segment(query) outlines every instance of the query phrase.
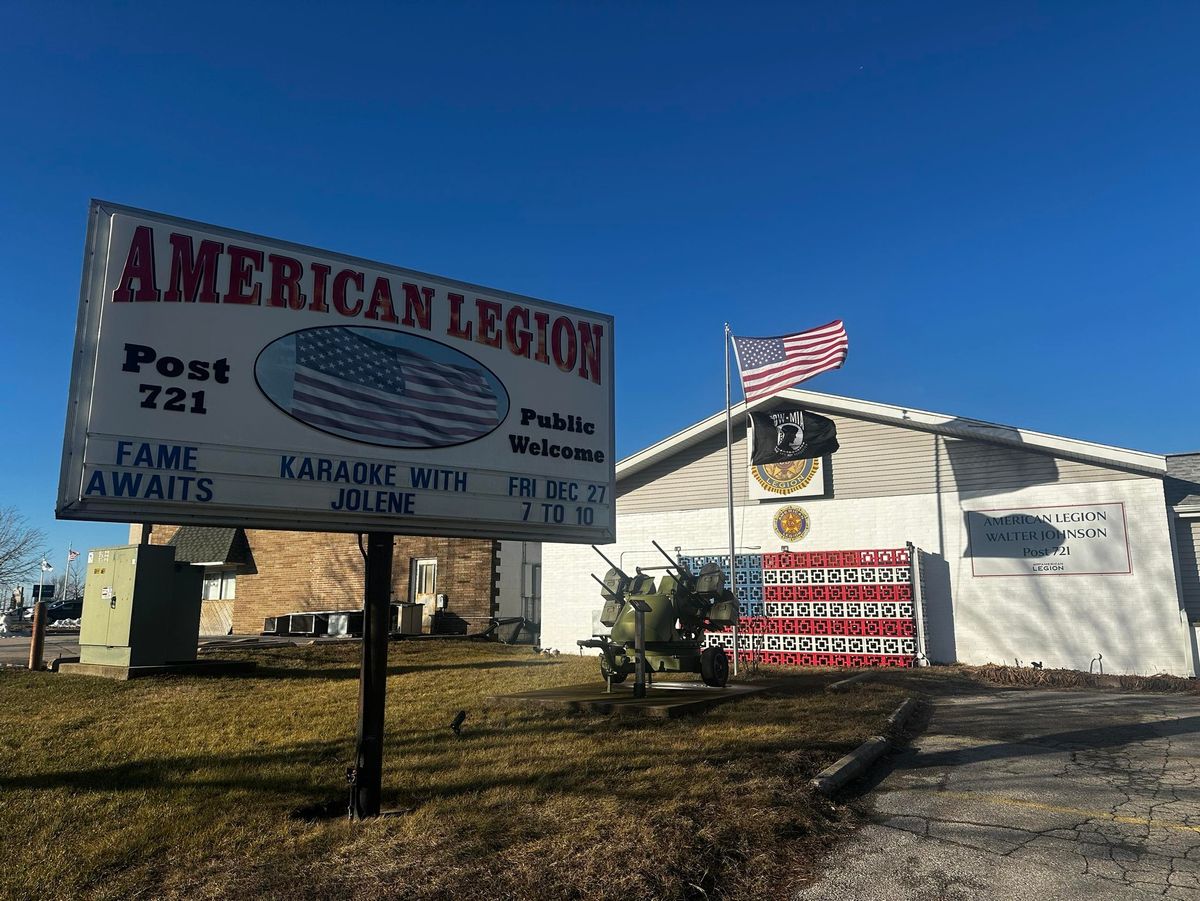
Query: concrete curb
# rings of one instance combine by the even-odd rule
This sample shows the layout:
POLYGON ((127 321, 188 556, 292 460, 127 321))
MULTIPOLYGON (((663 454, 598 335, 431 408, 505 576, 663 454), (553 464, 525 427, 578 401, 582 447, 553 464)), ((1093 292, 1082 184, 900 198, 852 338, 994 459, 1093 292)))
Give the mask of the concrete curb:
MULTIPOLYGON (((851 781, 861 775, 894 745, 888 737, 877 735, 869 738, 855 749, 819 773, 810 783, 815 792, 827 797, 831 796, 851 781)), ((901 730, 918 707, 917 701, 913 698, 909 697, 888 717, 889 732, 895 732, 901 730)))
POLYGON ((915 698, 908 697, 899 706, 888 718, 889 728, 894 731, 899 731, 905 726, 907 722, 916 711, 919 705, 915 698))
POLYGON ((878 673, 873 670, 866 671, 830 684, 826 686, 826 690, 832 692, 837 692, 857 683, 862 682, 875 677, 878 673))

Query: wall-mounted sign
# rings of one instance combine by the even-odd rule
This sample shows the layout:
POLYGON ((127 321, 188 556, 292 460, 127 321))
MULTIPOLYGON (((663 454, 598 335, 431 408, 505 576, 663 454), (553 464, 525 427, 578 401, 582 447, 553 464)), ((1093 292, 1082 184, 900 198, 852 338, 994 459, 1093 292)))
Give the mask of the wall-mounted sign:
POLYGON ((1103 503, 975 510, 966 512, 972 573, 976 576, 1099 575, 1130 574, 1132 570, 1124 503, 1103 503))
POLYGON ((613 321, 612 317, 339 254, 95 201, 90 214, 58 506, 60 518, 249 526, 302 530, 367 531, 607 543, 614 539, 613 321))
POLYGON ((750 467, 750 497, 757 499, 768 499, 781 500, 792 497, 811 496, 822 496, 825 491, 821 459, 808 459, 781 463, 764 464, 750 467))
POLYGON ((791 505, 780 507, 773 517, 773 526, 777 535, 786 541, 792 542, 803 540, 807 535, 811 526, 811 517, 804 508, 791 505))

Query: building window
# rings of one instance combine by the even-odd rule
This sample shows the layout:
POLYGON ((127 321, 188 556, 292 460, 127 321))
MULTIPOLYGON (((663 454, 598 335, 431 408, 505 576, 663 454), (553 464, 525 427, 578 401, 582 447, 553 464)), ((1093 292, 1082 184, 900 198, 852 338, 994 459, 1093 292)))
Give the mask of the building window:
POLYGON ((203 584, 203 592, 202 596, 204 600, 233 600, 236 595, 236 573, 232 570, 209 569, 205 572, 203 584))
POLYGON ((436 558, 422 559, 414 558, 411 562, 411 594, 413 602, 424 602, 433 600, 436 592, 436 580, 437 562, 436 558))

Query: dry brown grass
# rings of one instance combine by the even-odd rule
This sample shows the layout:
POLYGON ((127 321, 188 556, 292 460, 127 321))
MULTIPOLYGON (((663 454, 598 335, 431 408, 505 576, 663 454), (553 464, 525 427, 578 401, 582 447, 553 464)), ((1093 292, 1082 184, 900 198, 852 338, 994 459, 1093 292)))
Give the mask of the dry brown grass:
POLYGON ((717 708, 701 717, 672 721, 635 720, 485 707, 484 695, 596 680, 594 658, 541 658, 524 649, 458 644, 398 644, 391 648, 383 803, 401 814, 363 825, 305 815, 323 807, 345 809, 344 770, 352 758, 357 694, 357 647, 324 646, 256 652, 260 670, 251 677, 201 679, 163 678, 129 683, 8 671, 0 674, 0 896, 12 898, 623 898, 782 897, 846 822, 808 794, 807 779, 880 727, 903 693, 893 686, 868 684, 849 696, 823 693, 829 673, 796 674, 773 694, 717 708), (461 740, 447 726, 458 709, 469 710, 461 740))
POLYGON ((1164 674, 1151 676, 1103 674, 1061 669, 1034 669, 1030 667, 1012 667, 1003 665, 989 664, 984 666, 956 667, 958 671, 973 678, 992 683, 1006 685, 1055 688, 1076 688, 1177 693, 1200 693, 1200 685, 1197 681, 1164 674))

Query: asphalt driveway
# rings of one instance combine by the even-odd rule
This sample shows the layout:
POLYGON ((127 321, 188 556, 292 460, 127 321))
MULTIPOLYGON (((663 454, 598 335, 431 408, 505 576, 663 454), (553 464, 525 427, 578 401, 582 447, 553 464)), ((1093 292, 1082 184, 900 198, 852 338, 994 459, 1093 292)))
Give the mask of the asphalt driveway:
MULTIPOLYGON (((79 654, 79 635, 77 631, 72 633, 48 633, 45 637, 43 647, 43 660, 47 665, 58 657, 73 657, 79 654)), ((28 664, 30 638, 27 634, 9 635, 0 633, 0 665, 23 666, 28 664)))
POLYGON ((930 726, 908 748, 891 759, 861 801, 871 821, 836 851, 819 881, 797 895, 803 899, 961 899, 1184 898, 1200 900, 1200 697, 1135 693, 985 690, 935 700, 930 726))

